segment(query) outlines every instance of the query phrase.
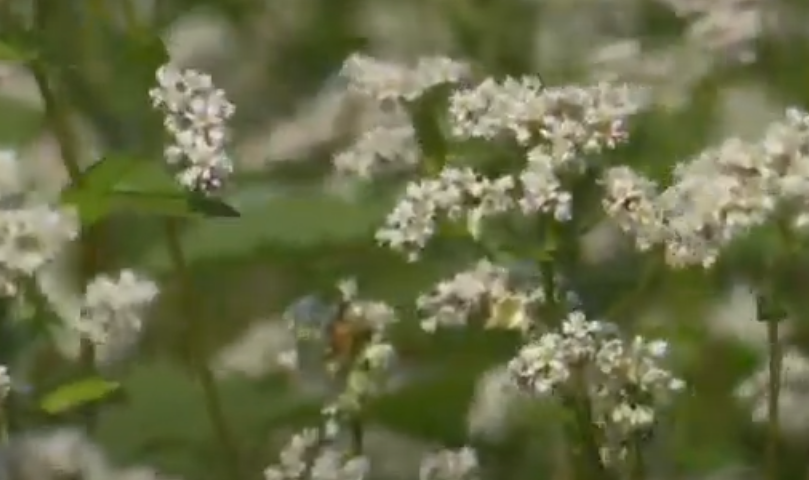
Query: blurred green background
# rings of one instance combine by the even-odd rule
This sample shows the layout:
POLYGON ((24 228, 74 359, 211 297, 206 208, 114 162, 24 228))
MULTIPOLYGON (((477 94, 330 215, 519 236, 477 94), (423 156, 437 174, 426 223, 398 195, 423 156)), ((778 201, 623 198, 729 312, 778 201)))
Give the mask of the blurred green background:
MULTIPOLYGON (((336 76, 344 57, 357 50, 404 61, 435 52, 469 60, 491 75, 539 74, 548 83, 587 81, 612 70, 591 60, 598 50, 622 39, 637 39, 641 49, 616 70, 620 79, 649 81, 659 105, 634 122, 632 141, 614 156, 665 183, 670 167, 727 135, 757 136, 788 105, 809 107, 809 46, 806 22, 764 33, 749 44, 759 54, 753 63, 738 63, 720 53, 701 51, 688 34, 688 24, 661 2, 641 0, 586 1, 582 0, 205 0, 144 0, 135 6, 142 26, 159 30, 175 61, 209 71, 237 106, 234 152, 240 170, 227 197, 242 213, 242 218, 189 222, 183 235, 203 313, 208 355, 216 366, 226 346, 259 367, 249 375, 232 368, 221 377, 228 414, 256 479, 291 430, 316 419, 323 391, 304 387, 273 369, 271 352, 284 340, 282 327, 265 336, 249 328, 276 321, 289 303, 306 294, 327 292, 341 277, 356 276, 364 296, 384 299, 401 307, 405 325, 399 333, 406 371, 404 386, 373 404, 370 416, 388 478, 416 478, 416 465, 400 467, 401 460, 432 445, 460 445, 467 441, 467 411, 480 374, 508 360, 517 344, 510 335, 467 331, 427 337, 416 332, 413 305, 418 292, 476 260, 474 249, 462 242, 442 238, 421 263, 411 264, 375 245, 372 234, 394 202, 402 183, 395 180, 370 185, 337 183, 330 175, 332 153, 346 146, 363 125, 356 105, 340 96, 342 84, 336 76), (641 74, 650 51, 670 63, 663 75, 641 74)), ((674 340, 674 362, 691 387, 672 412, 655 465, 661 475, 703 475, 732 465, 758 465, 762 455, 760 434, 749 423, 749 412, 735 407, 730 392, 759 365, 761 336, 750 311, 729 302, 726 294, 739 280, 755 280, 766 239, 754 239, 733 252, 715 273, 655 271, 651 281, 638 291, 649 262, 622 248, 591 246, 597 260, 584 265, 574 280, 589 307, 598 312, 629 296, 631 302, 620 321, 674 340)), ((177 321, 176 292, 156 220, 123 213, 95 227, 103 239, 102 271, 132 266, 160 278, 164 291, 139 351, 119 369, 129 393, 126 403, 103 411, 97 437, 117 463, 155 465, 167 472, 198 480, 224 478, 199 391, 176 354, 187 339, 177 321)), ((49 1, 45 43, 60 66, 59 91, 75 109, 78 128, 86 133, 86 161, 92 161, 100 150, 151 155, 161 140, 159 119, 148 109, 143 88, 153 78, 147 51, 121 25, 120 3, 102 0, 49 1), (117 22, 98 21, 110 14, 117 22)), ((40 101, 25 73, 10 68, 0 74, 0 143, 19 149, 45 186, 61 182, 58 153, 43 125, 40 101)), ((477 438, 499 480, 548 478, 555 432, 553 410, 542 405, 521 406, 516 423, 501 440, 477 438)), ((787 18, 808 20, 805 1, 767 2, 766 6, 787 18)), ((801 292, 805 258, 795 258, 790 293, 798 307, 807 303, 801 292)), ((806 471, 804 444, 790 445, 795 465, 786 478, 802 478, 806 471)), ((807 338, 797 317, 792 327, 796 344, 807 338)))

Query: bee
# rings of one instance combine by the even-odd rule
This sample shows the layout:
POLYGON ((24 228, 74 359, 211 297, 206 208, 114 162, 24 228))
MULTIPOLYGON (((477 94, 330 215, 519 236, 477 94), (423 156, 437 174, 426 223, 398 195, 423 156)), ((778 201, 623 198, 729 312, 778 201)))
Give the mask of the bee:
POLYGON ((329 350, 328 355, 330 359, 341 365, 349 364, 367 343, 371 336, 371 330, 364 320, 356 315, 352 308, 351 302, 347 300, 341 300, 336 306, 334 316, 327 329, 327 334, 329 350))

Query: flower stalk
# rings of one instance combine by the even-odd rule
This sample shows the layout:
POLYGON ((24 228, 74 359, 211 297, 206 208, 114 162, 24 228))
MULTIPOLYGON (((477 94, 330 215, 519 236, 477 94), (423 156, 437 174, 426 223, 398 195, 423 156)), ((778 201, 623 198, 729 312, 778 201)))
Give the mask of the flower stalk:
MULTIPOLYGON (((57 94, 46 66, 40 60, 35 58, 28 62, 28 66, 42 98, 46 124, 50 129, 56 140, 64 167, 72 184, 79 187, 83 182, 80 158, 80 150, 79 138, 71 124, 69 108, 57 94)), ((101 243, 98 228, 83 227, 80 232, 79 240, 80 250, 80 279, 83 285, 99 271, 101 243)), ((82 337, 80 344, 79 362, 87 373, 96 373, 96 356, 94 343, 82 337)), ((45 31, 47 24, 44 2, 42 0, 34 2, 36 27, 41 31, 45 31)), ((94 410, 89 410, 85 419, 88 428, 93 430, 96 420, 94 410)))
POLYGON ((176 219, 167 219, 165 227, 166 241, 170 258, 173 265, 177 281, 180 283, 182 316, 189 336, 189 360, 194 373, 202 389, 207 413, 223 452, 232 479, 236 480, 241 478, 240 459, 237 444, 228 424, 220 393, 216 384, 212 370, 200 350, 201 331, 200 313, 191 278, 181 244, 179 226, 176 219))

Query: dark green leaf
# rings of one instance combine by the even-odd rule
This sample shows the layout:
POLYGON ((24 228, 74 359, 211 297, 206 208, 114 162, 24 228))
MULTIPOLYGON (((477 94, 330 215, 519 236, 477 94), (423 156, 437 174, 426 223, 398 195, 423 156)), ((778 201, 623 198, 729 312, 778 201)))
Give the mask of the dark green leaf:
POLYGON ((196 195, 190 195, 189 201, 192 211, 200 213, 208 217, 233 218, 240 216, 240 212, 220 199, 207 197, 196 195))
POLYGON ((64 413, 82 406, 100 401, 119 391, 121 387, 119 383, 111 381, 98 377, 90 377, 61 387, 43 397, 40 402, 40 406, 42 410, 50 414, 57 414, 64 413))

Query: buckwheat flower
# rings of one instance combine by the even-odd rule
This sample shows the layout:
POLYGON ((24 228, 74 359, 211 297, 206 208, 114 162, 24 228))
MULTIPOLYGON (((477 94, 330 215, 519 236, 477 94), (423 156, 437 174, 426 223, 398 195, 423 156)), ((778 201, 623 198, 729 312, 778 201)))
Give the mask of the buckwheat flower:
POLYGON ((540 287, 515 289, 510 284, 510 271, 483 258, 470 269, 459 273, 449 279, 439 282, 430 292, 420 295, 417 299, 417 307, 422 316, 421 325, 425 331, 434 331, 440 327, 455 327, 464 326, 473 315, 485 312, 487 307, 492 309, 501 301, 519 294, 523 295, 526 303, 540 302, 543 297, 540 287))
POLYGON ((376 236, 377 241, 395 250, 405 253, 411 261, 417 259, 420 252, 435 233, 441 220, 464 223, 469 234, 475 236, 479 234, 481 221, 485 218, 510 210, 514 203, 510 195, 514 185, 513 179, 505 177, 493 180, 483 177, 470 168, 447 167, 440 172, 438 177, 424 179, 408 184, 402 197, 386 219, 384 226, 377 231, 376 236))
MULTIPOLYGON (((804 407, 809 397, 809 361, 804 354, 794 349, 788 349, 783 355, 780 375, 781 379, 781 389, 779 395, 779 422, 781 431, 788 440, 798 440, 807 438, 809 434, 809 414, 804 407)), ((770 380, 768 365, 763 365, 739 385, 734 392, 735 399, 742 405, 750 408, 752 422, 759 425, 765 425, 768 419, 768 387, 770 380)))
POLYGON ((690 161, 675 168, 673 184, 661 193, 657 201, 665 222, 666 255, 670 265, 679 266, 699 264, 708 267, 715 262, 724 246, 754 228, 763 224, 774 211, 778 203, 778 196, 775 188, 777 176, 771 156, 766 155, 760 145, 735 139, 729 139, 717 147, 706 150, 690 161))
POLYGON ((166 162, 175 170, 178 182, 190 190, 209 193, 221 188, 228 175, 233 172, 233 165, 225 149, 229 138, 227 123, 234 114, 235 108, 227 99, 223 91, 215 87, 210 76, 190 69, 180 70, 168 64, 159 68, 156 75, 158 85, 149 92, 153 105, 164 113, 164 126, 172 141, 165 149, 166 162))
POLYGON ((370 463, 368 459, 362 456, 348 457, 342 452, 337 450, 327 448, 322 450, 320 454, 316 457, 312 465, 310 476, 311 480, 362 480, 368 477, 370 470, 370 463))
POLYGON ((18 194, 23 187, 22 183, 22 174, 20 166, 20 161, 16 151, 0 148, 0 198, 18 194))
POLYGON ((119 346, 132 341, 141 331, 143 309, 155 299, 158 293, 158 289, 155 283, 128 270, 123 270, 115 277, 100 275, 87 285, 81 308, 81 314, 73 327, 82 335, 103 350, 112 352, 119 346))
POLYGON ((682 390, 686 384, 662 366, 667 354, 668 346, 666 342, 659 340, 648 340, 637 335, 630 343, 619 338, 607 340, 601 344, 594 358, 594 365, 599 378, 595 382, 597 386, 593 391, 596 416, 624 435, 631 432, 651 427, 655 419, 655 410, 668 402, 673 394, 682 390))
POLYGON ((8 450, 8 459, 11 470, 17 475, 13 478, 36 480, 45 480, 66 478, 99 479, 110 478, 112 470, 104 454, 99 447, 90 441, 81 430, 70 428, 61 428, 54 430, 28 432, 12 438, 8 450))
POLYGON ((502 81, 487 79, 475 87, 456 90, 450 97, 449 116, 453 135, 462 138, 494 139, 505 135, 515 139, 520 145, 531 146, 543 141, 549 145, 554 156, 559 162, 574 160, 576 149, 586 153, 594 153, 614 146, 626 139, 624 120, 638 110, 641 104, 635 90, 625 85, 613 85, 606 83, 587 86, 544 87, 538 78, 532 77, 517 78, 508 78, 502 81))
POLYGON ((266 468, 264 472, 264 476, 265 480, 295 480, 300 479, 307 470, 308 463, 311 461, 311 456, 316 453, 320 447, 321 441, 320 433, 315 429, 305 429, 300 432, 292 436, 290 440, 280 453, 278 463, 266 468))
POLYGON ((607 215, 614 220, 623 231, 633 236, 639 250, 644 251, 661 242, 662 228, 662 222, 661 213, 655 202, 657 194, 655 182, 643 177, 628 167, 621 166, 608 169, 604 172, 601 183, 604 188, 604 195, 602 199, 602 205, 607 215))
POLYGON ((522 189, 518 202, 521 209, 525 214, 540 213, 551 214, 557 221, 569 221, 572 217, 572 194, 564 188, 561 181, 550 162, 545 162, 540 159, 540 149, 536 148, 529 157, 528 166, 518 175, 522 189))
POLYGON ((341 71, 341 75, 348 80, 350 90, 380 102, 405 100, 410 101, 414 100, 420 96, 427 90, 438 85, 457 82, 468 76, 469 68, 466 64, 448 58, 435 56, 422 58, 414 65, 403 65, 383 61, 361 54, 354 54, 346 59, 341 71))
POLYGON ((479 465, 476 453, 471 447, 464 447, 457 450, 443 450, 426 456, 421 463, 419 475, 419 480, 473 480, 479 478, 479 465))
POLYGON ((58 254, 66 244, 77 237, 79 228, 76 213, 71 209, 58 209, 45 205, 34 205, 8 209, 0 209, 0 280, 7 295, 16 292, 16 279, 21 276, 31 276, 58 254))
POLYGON ((8 369, 5 365, 0 365, 0 407, 3 402, 10 392, 12 383, 10 375, 8 369))
POLYGON ((415 132, 411 124, 397 127, 377 127, 362 133, 358 140, 349 148, 336 155, 333 160, 337 172, 343 174, 350 174, 365 178, 369 178, 380 172, 388 172, 413 168, 418 164, 421 158, 421 153, 415 136, 415 132))

